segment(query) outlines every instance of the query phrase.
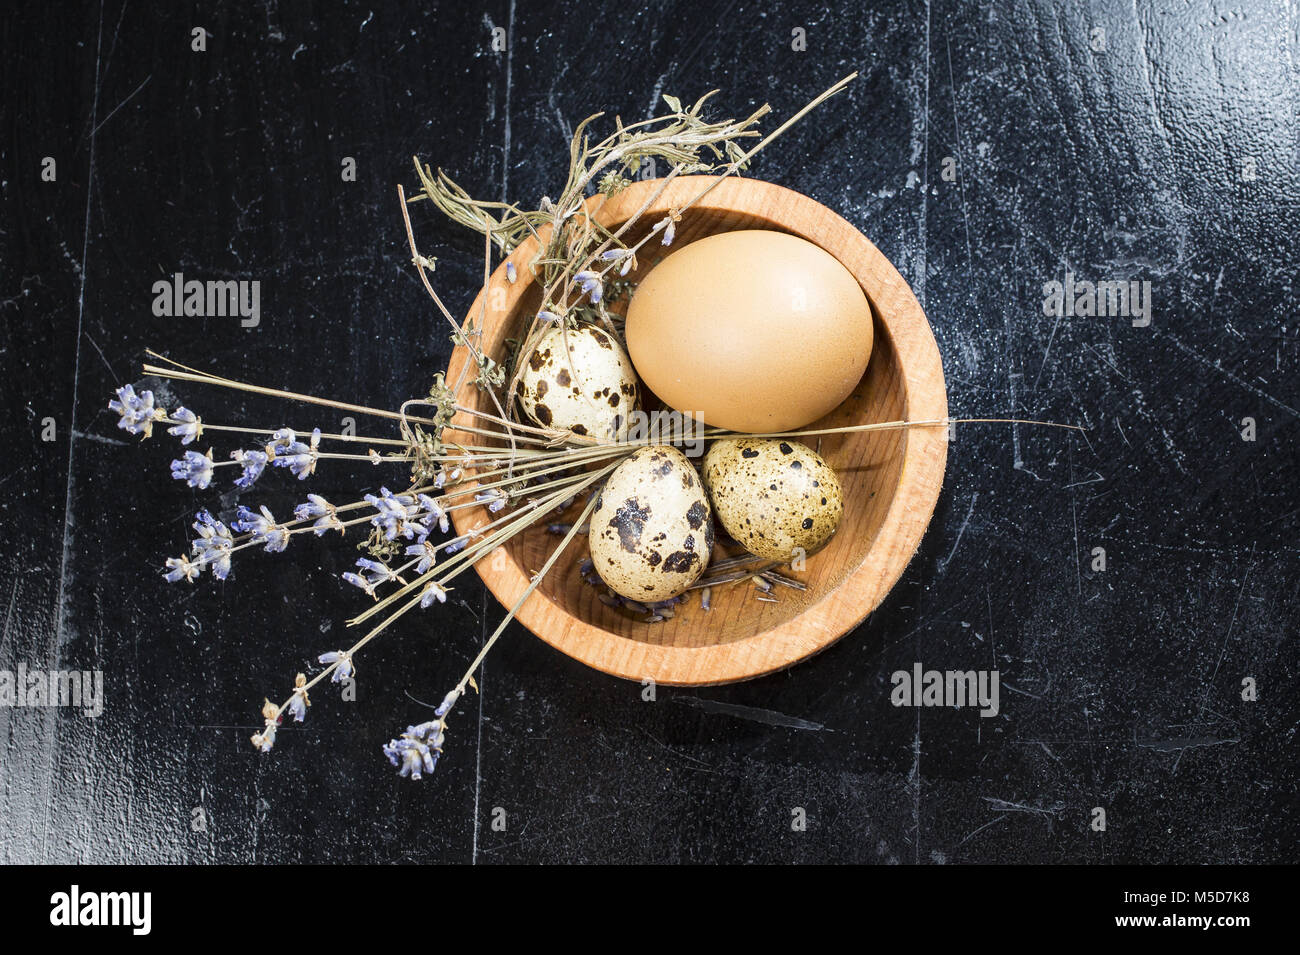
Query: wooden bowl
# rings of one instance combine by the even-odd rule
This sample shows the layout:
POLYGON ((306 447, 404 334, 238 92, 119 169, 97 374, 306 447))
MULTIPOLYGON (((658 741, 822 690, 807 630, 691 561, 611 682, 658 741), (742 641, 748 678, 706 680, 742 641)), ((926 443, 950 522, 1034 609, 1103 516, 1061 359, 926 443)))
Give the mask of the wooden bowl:
MULTIPOLYGON (((711 610, 703 611, 698 595, 689 597, 670 620, 650 624, 599 601, 596 589, 582 582, 576 565, 588 555, 586 537, 577 535, 518 613, 517 619, 547 643, 591 667, 627 679, 671 685, 708 685, 744 680, 777 671, 822 650, 858 625, 884 598, 915 553, 931 517, 942 484, 947 448, 947 429, 935 426, 824 436, 819 450, 843 484, 845 512, 837 534, 794 575, 808 584, 806 592, 778 587, 776 603, 758 601, 758 590, 748 582, 712 588, 711 610)), ((840 216, 804 195, 763 181, 731 177, 719 184, 702 202, 683 213, 671 248, 647 242, 633 281, 664 257, 709 234, 742 229, 772 229, 800 236, 830 252, 858 279, 872 306, 875 322, 874 352, 859 386, 837 409, 810 427, 832 427, 876 421, 943 419, 948 412, 940 354, 923 311, 902 276, 869 240, 840 216)), ((488 299, 482 341, 485 353, 499 359, 505 354, 505 339, 517 335, 540 306, 540 293, 527 266, 537 247, 530 238, 513 253, 518 283, 508 283, 503 262, 468 313, 477 318, 488 299)), ((501 604, 512 607, 560 540, 544 526, 557 517, 544 520, 474 566, 501 604)), ((623 224, 647 201, 662 182, 644 180, 611 198, 598 195, 587 202, 591 216, 611 228, 623 224)), ((697 196, 712 178, 691 175, 673 180, 627 236, 629 244, 672 209, 697 196)), ((482 508, 453 511, 461 534, 489 520, 482 508)), ((491 402, 478 388, 465 388, 460 401, 487 411, 491 402)), ((456 380, 469 355, 457 346, 450 361, 448 381, 456 380)), ((452 424, 468 424, 471 418, 461 415, 452 424)))

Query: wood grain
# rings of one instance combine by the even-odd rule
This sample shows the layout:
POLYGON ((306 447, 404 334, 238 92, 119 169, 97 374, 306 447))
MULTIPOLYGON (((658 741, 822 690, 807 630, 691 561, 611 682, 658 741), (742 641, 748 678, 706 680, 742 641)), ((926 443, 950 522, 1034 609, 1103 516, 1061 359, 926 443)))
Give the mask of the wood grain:
MULTIPOLYGON (((777 604, 758 601, 756 589, 745 583, 714 588, 709 612, 692 596, 669 621, 653 625, 599 602, 596 590, 582 582, 576 568, 586 553, 586 540, 577 536, 517 615, 520 622, 552 646, 597 669, 621 677, 673 685, 709 685, 743 680, 779 670, 824 649, 860 623, 888 593, 917 549, 931 517, 942 483, 948 443, 945 427, 924 427, 822 437, 819 450, 843 483, 845 511, 839 531, 797 576, 809 586, 803 593, 781 587, 777 604)), ((813 241, 836 257, 857 279, 871 303, 876 324, 874 353, 859 386, 839 407, 811 427, 831 427, 897 419, 924 420, 947 417, 946 391, 940 356, 925 315, 906 282, 882 253, 845 219, 806 196, 759 180, 728 178, 682 216, 671 248, 648 242, 634 279, 695 239, 718 232, 752 228, 776 229, 813 241)), ((470 309, 469 316, 484 314, 483 348, 497 359, 539 306, 540 291, 526 276, 537 246, 529 239, 512 254, 520 281, 508 283, 503 262, 470 309)), ((507 559, 481 559, 475 568, 502 605, 513 606, 558 543, 541 522, 505 547, 507 559)), ((587 202, 592 217, 614 228, 632 216, 661 184, 658 180, 636 183, 615 197, 596 196, 587 202)), ((696 196, 713 181, 710 177, 679 177, 643 214, 644 229, 696 196)), ((482 508, 452 512, 460 534, 488 521, 482 508)), ((458 346, 450 361, 448 380, 456 380, 469 354, 458 346)), ((460 397, 469 407, 487 409, 490 400, 474 388, 460 397)), ((452 425, 469 423, 462 415, 452 425)))

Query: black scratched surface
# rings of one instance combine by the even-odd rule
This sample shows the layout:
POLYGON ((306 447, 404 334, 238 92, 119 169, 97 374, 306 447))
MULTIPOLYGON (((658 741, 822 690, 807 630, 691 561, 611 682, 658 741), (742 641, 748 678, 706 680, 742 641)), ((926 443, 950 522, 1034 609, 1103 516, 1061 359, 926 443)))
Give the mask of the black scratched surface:
MULTIPOLYGON (((1294 2, 1078 3, 695 3, 155 4, 107 0, 74 13, 50 4, 5 6, 0 150, 3 472, 0 476, 0 668, 103 669, 107 708, 94 721, 69 710, 0 708, 0 862, 470 861, 1297 862, 1297 433, 1300 10, 1294 2), (343 641, 343 622, 365 599, 337 582, 355 552, 314 540, 240 561, 229 582, 165 586, 157 569, 183 546, 197 505, 233 507, 230 489, 198 494, 167 478, 172 438, 134 446, 104 407, 115 385, 137 382, 145 347, 248 380, 388 407, 425 388, 450 346, 411 269, 394 194, 418 153, 478 193, 531 202, 560 187, 572 125, 595 110, 648 117, 661 91, 691 98, 718 86, 717 111, 734 116, 770 100, 778 121, 850 69, 862 78, 757 160, 753 174, 806 193, 848 217, 895 262, 927 309, 944 361, 954 415, 1013 415, 1086 424, 1088 432, 976 425, 957 431, 940 505, 920 551, 884 605, 835 648, 782 674, 735 687, 657 693, 587 670, 514 627, 456 720, 438 774, 415 785, 392 774, 378 747, 452 684, 503 611, 467 579, 444 610, 404 623, 359 660, 359 700, 346 704, 322 686, 308 720, 264 757, 247 744, 263 694, 283 695, 294 671, 343 641), (151 283, 172 273, 262 282, 261 323, 153 317, 151 283), (998 669, 1002 712, 891 707, 891 672, 925 667, 998 669), (1083 279, 1151 281, 1152 321, 1043 314, 1043 285, 1069 271, 1083 279), (209 31, 206 52, 191 51, 193 27, 209 31), (40 179, 45 156, 57 160, 57 181, 40 179), (1257 681, 1258 701, 1241 699, 1244 678, 1257 681)), ((418 208, 416 225, 445 300, 463 311, 479 282, 480 242, 418 208)), ((334 426, 267 402, 174 384, 157 390, 215 421, 334 426)), ((326 496, 380 483, 372 469, 327 466, 310 484, 326 496)), ((304 489, 277 472, 242 498, 287 511, 304 489)))

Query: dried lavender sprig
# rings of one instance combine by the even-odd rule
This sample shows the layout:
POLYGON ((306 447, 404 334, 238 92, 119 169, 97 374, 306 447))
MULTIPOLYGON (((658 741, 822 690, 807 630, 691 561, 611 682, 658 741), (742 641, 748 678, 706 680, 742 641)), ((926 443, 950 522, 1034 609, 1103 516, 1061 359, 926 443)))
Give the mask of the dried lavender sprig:
POLYGON ((762 439, 785 437, 807 437, 834 434, 854 433, 920 427, 947 427, 953 424, 987 423, 1036 425, 1082 431, 1088 430, 1083 426, 1056 422, 1011 418, 947 418, 909 420, 903 419, 859 425, 820 429, 806 429, 794 431, 761 433, 737 433, 716 429, 706 429, 704 435, 707 439, 731 437, 762 439))
MULTIPOLYGON (((664 97, 674 114, 624 126, 620 121, 615 133, 593 146, 584 138, 585 129, 599 114, 582 121, 571 140, 569 175, 558 206, 544 198, 538 211, 522 212, 512 204, 475 201, 440 171, 437 178, 417 161, 416 166, 426 197, 453 219, 478 230, 497 235, 503 254, 529 234, 538 239, 542 251, 535 263, 545 269, 543 303, 551 299, 557 285, 567 283, 572 272, 572 253, 564 227, 570 218, 579 223, 583 235, 577 247, 584 247, 593 233, 608 238, 610 231, 591 221, 583 205, 587 185, 604 169, 650 157, 664 158, 676 171, 713 168, 710 162, 701 162, 700 150, 707 148, 721 158, 720 143, 732 157, 740 153, 733 140, 758 135, 751 127, 770 109, 765 105, 745 120, 709 124, 698 118, 708 94, 687 111, 673 97, 664 97), (510 217, 497 221, 487 210, 506 210, 510 217), (551 228, 550 241, 543 244, 539 230, 546 225, 551 228), (662 125, 662 129, 640 132, 650 125, 662 125)), ((523 353, 526 358, 536 341, 536 321, 525 336, 523 353)), ((584 282, 583 293, 591 297, 597 286, 584 282)), ((602 191, 617 191, 602 181, 602 191)), ((603 308, 599 316, 609 324, 603 308)))
POLYGON ((300 692, 304 694, 327 676, 332 675, 342 664, 351 667, 353 658, 357 652, 408 611, 420 603, 422 596, 418 595, 414 599, 404 604, 392 614, 368 632, 347 650, 334 652, 335 658, 323 671, 300 686, 296 685, 293 692, 284 702, 278 705, 272 703, 268 700, 263 712, 271 738, 267 740, 264 732, 253 737, 254 746, 266 753, 274 742, 274 729, 285 710, 289 709, 300 692))
MULTIPOLYGON (((174 367, 167 367, 146 363, 143 367, 143 372, 156 377, 214 385, 256 394, 330 407, 338 410, 401 421, 403 416, 397 412, 294 392, 250 384, 199 370, 182 364, 151 350, 146 350, 147 354, 174 367)), ((408 419, 414 423, 434 425, 438 423, 428 419, 408 419)))
MULTIPOLYGON (((734 156, 718 177, 688 202, 674 209, 643 238, 630 248, 634 254, 653 237, 662 231, 661 241, 666 245, 672 243, 672 232, 681 213, 697 204, 724 180, 750 161, 756 154, 773 142, 815 108, 842 90, 858 75, 854 72, 843 78, 811 101, 771 133, 761 139, 753 148, 734 156)), ((576 265, 578 271, 589 268, 595 257, 606 251, 608 243, 604 243, 576 265)), ((601 274, 612 269, 614 265, 607 265, 601 274)), ((626 223, 620 232, 625 231, 630 223, 626 223)))
MULTIPOLYGON (((188 580, 192 582, 201 570, 225 557, 227 561, 234 552, 254 546, 266 544, 265 536, 252 530, 241 532, 237 526, 233 528, 236 532, 228 535, 228 548, 225 543, 217 544, 207 541, 210 536, 226 537, 215 527, 221 523, 213 519, 208 511, 202 509, 196 516, 195 528, 200 531, 200 541, 193 542, 192 551, 200 559, 191 561, 187 556, 168 559, 165 575, 169 581, 188 580), (212 534, 205 533, 199 525, 208 526, 212 534), (196 546, 201 541, 205 542, 203 547, 196 546)), ((304 510, 309 505, 300 505, 295 511, 295 519, 283 522, 273 522, 280 528, 287 529, 289 536, 309 532, 319 536, 331 529, 343 531, 357 524, 374 522, 373 516, 365 516, 347 521, 339 521, 336 514, 373 506, 364 500, 341 505, 333 505, 318 495, 308 495, 310 504, 317 502, 315 510, 304 510), (310 521, 315 521, 309 526, 304 526, 310 521)), ((407 493, 422 494, 430 491, 433 487, 418 487, 407 493)), ((217 579, 224 579, 229 570, 223 565, 217 579)))
MULTIPOLYGON (((681 594, 658 601, 645 602, 632 599, 617 593, 604 582, 595 570, 593 561, 588 557, 579 562, 578 569, 584 583, 599 589, 597 598, 603 605, 627 610, 644 615, 643 622, 650 623, 662 622, 675 616, 674 608, 685 600, 685 595, 681 594)), ((586 533, 582 525, 578 525, 578 534, 586 533)), ((574 525, 563 525, 570 528, 574 525)))
POLYGON ((533 480, 542 475, 576 468, 585 462, 568 460, 548 467, 542 467, 548 463, 543 459, 519 465, 517 470, 512 475, 509 468, 505 467, 492 468, 485 471, 477 471, 473 474, 444 487, 443 497, 461 496, 485 488, 506 486, 528 480, 533 480), (482 479, 489 477, 495 477, 503 474, 508 475, 504 479, 491 483, 484 483, 482 479))
MULTIPOLYGON (((404 446, 408 443, 398 438, 384 438, 372 436, 322 432, 320 436, 325 440, 335 440, 349 443, 380 444, 395 446, 404 446)), ((260 428, 230 425, 217 425, 201 420, 201 431, 218 431, 235 433, 271 435, 280 430, 294 430, 298 433, 312 433, 301 429, 288 429, 286 425, 279 428, 260 428)), ((180 425, 190 423, 175 416, 188 408, 178 408, 176 412, 159 420, 159 423, 180 425)))
MULTIPOLYGON (((262 474, 268 464, 278 467, 287 467, 301 480, 314 472, 317 462, 323 458, 365 460, 375 464, 385 461, 411 461, 410 455, 390 455, 382 457, 372 449, 369 454, 361 455, 319 451, 319 444, 323 436, 319 428, 312 431, 309 444, 298 441, 296 432, 284 426, 271 433, 262 450, 239 449, 231 454, 232 461, 215 462, 211 447, 205 454, 189 450, 170 464, 173 477, 187 482, 192 488, 205 489, 211 484, 217 467, 236 465, 243 470, 235 484, 247 488, 262 474)), ((206 425, 198 415, 183 406, 170 413, 155 405, 152 392, 146 390, 137 395, 130 384, 118 389, 108 407, 120 415, 118 426, 131 433, 150 437, 154 423, 173 424, 167 432, 180 438, 182 445, 187 445, 201 437, 205 430, 266 432, 262 429, 206 425)))
MULTIPOLYGON (((454 337, 463 345, 480 368, 486 368, 488 360, 438 295, 427 277, 424 257, 419 254, 414 236, 403 188, 398 184, 398 195, 409 246, 417 272, 426 291, 452 329, 454 337)), ((502 419, 510 419, 493 388, 487 386, 486 391, 502 419)), ((506 424, 506 433, 512 452, 517 446, 518 438, 512 425, 506 424)), ((490 247, 491 225, 487 223, 489 254, 485 263, 485 275, 490 275, 490 247)), ((463 374, 453 393, 453 398, 465 379, 463 374)), ((488 285, 485 277, 484 288, 488 285)))
MULTIPOLYGON (((451 709, 463 694, 466 687, 473 679, 473 675, 524 603, 528 599, 576 534, 576 528, 571 530, 551 554, 541 569, 532 579, 519 598, 489 638, 455 687, 446 696, 436 712, 439 745, 437 750, 441 753, 441 740, 446 728, 446 718, 451 709)), ((585 507, 579 522, 585 521, 595 509, 597 498, 594 494, 585 507)), ((393 756, 401 751, 395 747, 396 740, 384 748, 385 755, 397 766, 399 761, 393 756)), ((419 774, 407 770, 400 774, 419 778, 419 774)), ((426 763, 425 769, 432 768, 426 763)))
MULTIPOLYGON (((948 418, 913 420, 903 419, 832 428, 763 433, 742 433, 707 427, 702 436, 706 439, 747 438, 813 437, 823 435, 906 429, 916 427, 945 427, 956 424, 992 423, 1037 425, 1083 431, 1084 426, 1039 420, 1008 418, 948 418)), ((669 434, 652 440, 648 438, 630 439, 601 444, 595 447, 563 448, 533 452, 532 456, 539 459, 564 454, 565 460, 578 461, 588 455, 601 456, 607 447, 632 450, 651 444, 673 444, 676 439, 669 434)), ((472 463, 478 459, 487 464, 494 464, 507 459, 503 457, 478 458, 472 455, 454 455, 447 458, 448 462, 472 463)), ((527 456, 531 453, 521 449, 520 456, 527 456)), ((688 439, 684 437, 678 440, 698 440, 698 435, 688 439)), ((487 449, 491 452, 502 449, 487 449)))
MULTIPOLYGON (((576 477, 571 488, 561 488, 545 498, 507 514, 481 529, 485 531, 497 524, 502 525, 491 534, 483 535, 473 544, 440 565, 438 581, 444 584, 472 565, 478 558, 511 538, 520 531, 538 520, 540 516, 549 510, 548 504, 553 504, 568 494, 580 491, 606 476, 614 468, 611 466, 603 470, 576 477)), ((349 626, 358 625, 383 610, 403 593, 416 587, 420 583, 425 581, 421 578, 348 621, 349 626)))
MULTIPOLYGON (((192 561, 187 557, 167 558, 164 576, 170 583, 185 579, 192 583, 206 566, 213 565, 214 575, 223 580, 229 572, 225 565, 233 554, 241 550, 261 545, 267 551, 277 553, 286 549, 289 538, 301 533, 321 533, 314 527, 290 527, 293 522, 277 522, 263 515, 255 525, 257 529, 245 531, 233 539, 241 542, 232 544, 225 552, 197 553, 198 559, 192 561), (217 566, 222 566, 223 572, 216 573, 217 566)), ((370 522, 371 518, 364 517, 337 524, 338 529, 344 529, 357 524, 370 522)), ((243 521, 236 521, 232 528, 247 526, 243 521)))
MULTIPOLYGON (((401 616, 416 605, 428 606, 428 594, 440 594, 445 599, 445 589, 441 584, 425 580, 432 575, 432 571, 389 597, 382 604, 387 605, 416 589, 421 590, 347 649, 322 656, 321 663, 330 662, 327 668, 309 681, 296 680, 294 690, 290 697, 277 706, 268 700, 263 712, 266 719, 266 729, 253 737, 253 744, 263 751, 269 751, 274 742, 275 728, 285 710, 298 705, 295 701, 305 697, 308 690, 342 665, 351 666, 355 654, 401 616)), ((572 537, 572 533, 556 550, 543 568, 530 584, 524 595, 485 646, 484 651, 454 691, 458 697, 472 678, 473 671, 527 597, 532 592, 572 537)), ((450 693, 438 715, 445 729, 445 715, 452 705, 450 693)), ((589 485, 604 476, 605 472, 597 472, 586 479, 585 485, 589 485)), ((596 497, 592 496, 584 513, 584 519, 595 506, 596 497)), ((370 614, 365 614, 353 621, 359 622, 370 614)))

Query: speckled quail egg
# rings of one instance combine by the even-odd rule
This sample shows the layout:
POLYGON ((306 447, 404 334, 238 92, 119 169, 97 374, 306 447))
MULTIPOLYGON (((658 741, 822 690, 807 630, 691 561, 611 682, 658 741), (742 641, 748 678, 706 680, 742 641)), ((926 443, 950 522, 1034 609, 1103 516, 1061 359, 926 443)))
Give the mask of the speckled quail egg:
POLYGON ((715 536, 707 496, 695 470, 682 452, 666 445, 640 448, 612 472, 602 490, 590 519, 589 544, 594 568, 606 584, 621 596, 640 601, 660 601, 682 593, 699 578, 708 564, 715 536))
POLYGON ((704 460, 703 479, 722 527, 753 555, 785 562, 821 547, 834 533, 843 515, 842 489, 834 472, 818 454, 799 442, 786 439, 723 439, 714 442, 704 460))
POLYGON ((638 381, 630 360, 619 342, 608 332, 591 325, 583 325, 576 328, 555 327, 544 334, 529 358, 515 391, 528 418, 544 427, 570 430, 576 434, 602 438, 615 437, 627 427, 630 413, 638 408, 639 394, 638 381))

